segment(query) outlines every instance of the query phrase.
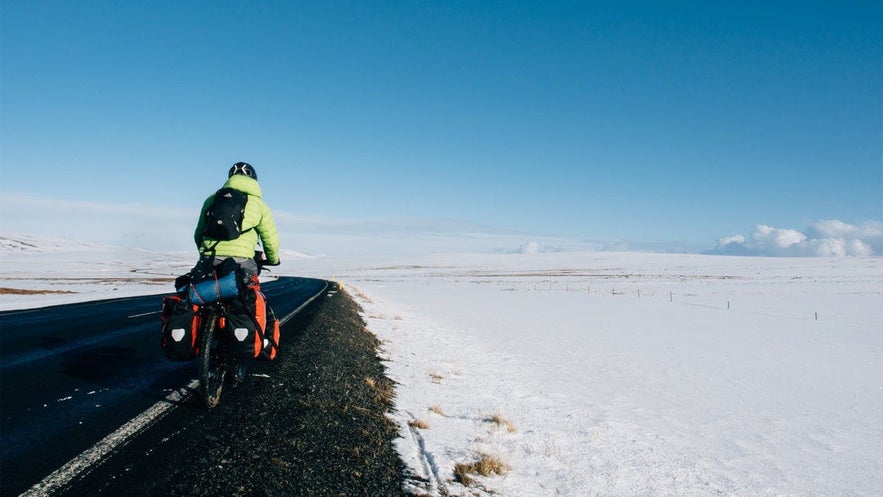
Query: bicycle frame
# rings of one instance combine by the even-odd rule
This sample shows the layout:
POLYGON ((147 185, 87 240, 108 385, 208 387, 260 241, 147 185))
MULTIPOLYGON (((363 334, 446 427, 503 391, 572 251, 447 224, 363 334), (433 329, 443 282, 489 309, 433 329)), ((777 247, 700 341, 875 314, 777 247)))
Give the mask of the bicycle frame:
MULTIPOLYGON (((198 313, 200 321, 197 339, 200 345, 200 360, 199 393, 208 409, 218 405, 223 387, 228 375, 236 381, 236 375, 239 365, 239 359, 230 355, 226 343, 225 337, 219 337, 219 329, 226 331, 224 320, 227 316, 227 308, 225 300, 216 300, 199 305, 198 313)), ((263 271, 269 271, 262 257, 262 252, 256 251, 255 256, 258 276, 263 271)), ((258 291, 261 285, 256 282, 258 291)))

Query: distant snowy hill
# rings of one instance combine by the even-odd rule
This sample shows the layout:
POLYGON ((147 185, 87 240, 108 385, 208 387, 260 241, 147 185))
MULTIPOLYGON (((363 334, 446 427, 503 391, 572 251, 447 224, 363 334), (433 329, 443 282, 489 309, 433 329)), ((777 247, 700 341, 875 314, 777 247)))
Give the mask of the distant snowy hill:
MULTIPOLYGON (((161 252, 138 248, 114 246, 67 238, 0 232, 0 310, 36 307, 114 297, 140 295, 172 291, 172 283, 176 277, 189 271, 197 259, 196 250, 161 252)), ((286 262, 293 263, 290 267, 297 271, 303 271, 304 261, 320 261, 324 258, 293 250, 281 251, 282 266, 273 269, 267 279, 285 274, 286 262)))
MULTIPOLYGON (((29 253, 68 253, 72 252, 102 254, 111 253, 131 253, 139 260, 152 255, 160 258, 177 257, 183 257, 196 258, 195 251, 183 251, 161 252, 140 248, 124 247, 102 244, 64 237, 52 237, 24 234, 0 232, 0 256, 13 255, 19 255, 29 253)), ((314 259, 324 257, 293 250, 282 250, 280 255, 283 260, 314 259)))
POLYGON ((283 261, 287 260, 306 259, 312 259, 323 258, 324 256, 311 255, 306 253, 293 250, 281 250, 280 253, 280 257, 283 261))
POLYGON ((107 298, 160 293, 172 290, 172 282, 176 276, 188 272, 196 256, 188 252, 164 253, 135 248, 119 247, 82 241, 69 238, 49 237, 24 234, 0 233, 0 310, 37 307, 107 298))
POLYGON ((96 250, 109 247, 93 243, 76 240, 68 238, 61 238, 43 237, 25 234, 20 234, 0 233, 0 254, 4 255, 9 254, 15 254, 25 252, 38 252, 42 253, 51 252, 65 252, 81 250, 96 250))

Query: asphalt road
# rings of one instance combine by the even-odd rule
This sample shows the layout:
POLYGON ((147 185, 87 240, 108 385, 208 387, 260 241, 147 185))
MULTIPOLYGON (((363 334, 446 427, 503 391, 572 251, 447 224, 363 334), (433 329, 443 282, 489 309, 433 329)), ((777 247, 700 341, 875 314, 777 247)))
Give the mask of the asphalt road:
MULTIPOLYGON (((241 416, 257 411, 266 414, 280 398, 267 379, 282 373, 300 376, 302 391, 286 392, 287 402, 304 407, 304 393, 315 389, 316 378, 303 377, 303 364, 313 357, 336 349, 336 356, 324 362, 334 370, 332 381, 346 380, 344 412, 351 408, 378 411, 371 429, 361 428, 361 434, 377 432, 367 440, 349 440, 359 454, 361 444, 371 447, 371 464, 383 469, 373 481, 362 476, 371 472, 359 467, 362 457, 351 461, 357 467, 345 469, 361 476, 347 486, 356 495, 389 495, 402 486, 402 468, 390 445, 395 429, 385 424, 384 415, 392 400, 379 406, 373 392, 362 392, 368 407, 358 407, 359 395, 352 393, 352 382, 362 383, 367 376, 384 376, 371 342, 364 342, 363 324, 350 300, 327 287, 326 281, 297 278, 282 278, 263 287, 278 317, 291 317, 282 327, 282 357, 271 363, 253 362, 247 382, 236 390, 226 389, 219 408, 206 411, 187 387, 196 376, 197 362, 171 363, 164 358, 159 346, 159 295, 0 313, 0 495, 19 495, 63 467, 69 468, 58 484, 35 494, 92 495, 148 495, 161 490, 166 495, 199 495, 202 489, 172 476, 145 480, 137 474, 130 484, 109 487, 108 480, 122 482, 135 464, 147 469, 158 464, 150 456, 178 446, 161 461, 191 467, 194 461, 174 459, 196 444, 194 437, 206 444, 214 441, 225 455, 217 461, 202 458, 207 468, 231 459, 230 451, 255 454, 255 446, 266 446, 276 439, 259 435, 220 438, 201 428, 200 422, 224 422, 224 409, 243 409, 241 416), (350 316, 346 327, 336 326, 328 333, 329 322, 339 318, 338 314, 350 316), (359 359, 341 364, 341 358, 360 353, 359 359), (358 489, 384 488, 381 494, 365 493, 358 489), (324 323, 313 322, 317 313, 324 314, 324 323), (296 359, 310 347, 317 347, 315 352, 296 359), (145 418, 145 412, 159 409, 160 414, 145 418), (317 295, 323 296, 304 308, 305 302, 317 295), (382 452, 383 464, 375 465, 378 451, 382 452), (328 306, 345 306, 329 315, 328 306), (132 433, 118 434, 126 425, 132 433), (313 336, 309 329, 323 330, 313 336), (131 422, 144 419, 139 426, 131 422)), ((300 484, 298 495, 322 495, 341 478, 322 483, 306 478, 290 479, 283 463, 263 472, 288 483, 259 485, 228 472, 229 479, 213 478, 213 483, 227 482, 203 494, 284 495, 300 484)), ((311 430, 318 430, 316 444, 333 431, 327 421, 337 411, 322 409, 311 430)), ((306 409, 298 419, 286 419, 284 423, 301 425, 315 412, 306 409)), ((312 453, 322 449, 306 442, 297 449, 312 453)), ((260 466, 254 466, 249 474, 261 474, 260 466)), ((300 412, 292 404, 285 414, 300 412)), ((328 392, 337 387, 333 383, 322 390, 328 392)), ((340 402, 338 397, 320 402, 340 402)), ((302 457, 292 453, 285 457, 302 457)))

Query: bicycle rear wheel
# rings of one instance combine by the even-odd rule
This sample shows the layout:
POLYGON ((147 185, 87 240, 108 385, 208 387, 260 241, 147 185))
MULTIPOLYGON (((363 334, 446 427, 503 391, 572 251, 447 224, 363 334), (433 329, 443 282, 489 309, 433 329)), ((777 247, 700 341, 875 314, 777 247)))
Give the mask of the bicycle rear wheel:
POLYGON ((226 358, 220 340, 215 335, 217 324, 217 316, 214 312, 210 312, 204 318, 202 327, 200 377, 200 393, 207 407, 212 408, 218 405, 227 371, 226 364, 226 358))

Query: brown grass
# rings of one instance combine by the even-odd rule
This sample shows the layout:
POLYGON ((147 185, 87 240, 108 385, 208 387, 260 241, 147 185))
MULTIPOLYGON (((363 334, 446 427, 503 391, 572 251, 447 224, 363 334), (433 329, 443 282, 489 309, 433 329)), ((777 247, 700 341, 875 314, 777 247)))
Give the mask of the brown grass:
POLYGON ((4 287, 0 287, 0 295, 35 295, 58 294, 73 294, 78 292, 62 290, 30 290, 10 288, 4 287))
POLYGON ((504 418, 500 414, 496 414, 491 417, 486 419, 485 421, 494 423, 500 427, 506 429, 509 433, 513 433, 517 430, 514 424, 504 418))
POLYGON ((408 422, 408 425, 413 428, 422 429, 429 429, 429 426, 427 422, 421 419, 415 419, 408 422))
POLYGON ((358 288, 352 287, 351 288, 354 293, 354 296, 365 302, 365 303, 372 304, 373 302, 369 297, 360 290, 358 288))
POLYGON ((475 482, 471 475, 489 476, 493 474, 502 475, 506 475, 511 468, 503 462, 496 456, 480 453, 479 460, 471 463, 459 463, 455 465, 454 472, 455 479, 463 485, 470 486, 475 482))
POLYGON ((446 417, 446 415, 442 409, 439 405, 435 405, 428 408, 429 411, 444 417, 446 417))
MULTIPOLYGON (((114 277, 93 278, 85 277, 30 277, 28 281, 44 281, 78 283, 82 284, 103 283, 128 283, 151 284, 164 284, 174 282, 176 278, 170 277, 140 277, 136 278, 114 277)), ((4 277, 3 280, 16 280, 21 278, 4 277)))
POLYGON ((366 385, 372 390, 374 403, 379 406, 386 406, 391 405, 394 394, 394 390, 392 382, 384 379, 378 380, 372 377, 367 377, 365 380, 366 385))

